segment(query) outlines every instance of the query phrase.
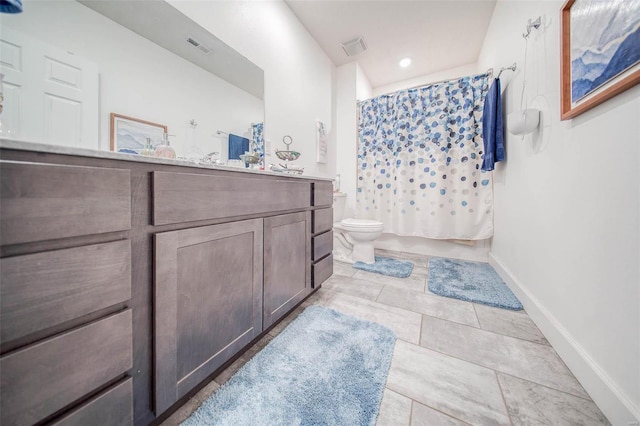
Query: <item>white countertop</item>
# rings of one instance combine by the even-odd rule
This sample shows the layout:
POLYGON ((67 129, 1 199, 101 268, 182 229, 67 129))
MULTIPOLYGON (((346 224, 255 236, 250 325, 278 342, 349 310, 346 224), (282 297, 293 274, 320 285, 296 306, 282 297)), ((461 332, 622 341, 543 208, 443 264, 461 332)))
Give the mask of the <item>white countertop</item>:
POLYGON ((195 163, 190 161, 178 160, 115 152, 62 146, 20 141, 0 138, 0 148, 8 149, 65 155, 118 160, 144 163, 183 166, 204 169, 227 171, 252 174, 277 176, 281 177, 284 176, 293 178, 315 180, 332 181, 331 178, 275 172, 264 170, 257 170, 219 165, 195 163))

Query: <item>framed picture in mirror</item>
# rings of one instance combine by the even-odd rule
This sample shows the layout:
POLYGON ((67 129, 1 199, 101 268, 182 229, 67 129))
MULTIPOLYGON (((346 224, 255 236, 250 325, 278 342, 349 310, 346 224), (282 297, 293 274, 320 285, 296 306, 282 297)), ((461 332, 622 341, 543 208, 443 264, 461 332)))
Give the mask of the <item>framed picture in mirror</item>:
POLYGON ((164 125, 132 117, 111 113, 110 116, 110 150, 115 152, 132 153, 139 154, 146 144, 147 138, 151 139, 151 145, 154 150, 163 140, 163 133, 168 133, 168 127, 164 125))

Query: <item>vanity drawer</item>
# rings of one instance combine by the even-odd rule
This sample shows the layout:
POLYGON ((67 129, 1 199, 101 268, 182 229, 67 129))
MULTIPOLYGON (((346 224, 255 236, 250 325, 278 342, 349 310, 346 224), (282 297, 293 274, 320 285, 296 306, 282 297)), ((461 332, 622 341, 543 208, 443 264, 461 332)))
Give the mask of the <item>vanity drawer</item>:
POLYGON ((311 192, 311 184, 306 182, 266 179, 262 177, 235 177, 162 172, 153 172, 153 225, 159 225, 213 219, 289 210, 302 209, 310 206, 311 192))
POLYGON ((315 234, 330 230, 332 229, 333 225, 333 208, 325 208, 313 211, 312 229, 312 233, 315 234))
POLYGON ((317 288, 333 274, 333 255, 329 255, 329 256, 320 261, 312 266, 312 287, 317 288))
POLYGON ((87 402, 58 420, 52 423, 52 425, 59 426, 83 426, 87 425, 98 426, 107 426, 116 425, 120 426, 133 425, 133 403, 132 378, 127 378, 126 380, 110 388, 87 402))
POLYGON ((132 367, 132 314, 130 309, 3 356, 0 360, 0 369, 2 373, 0 392, 0 424, 23 425, 30 425, 40 421, 103 385, 123 374, 132 367))
POLYGON ((333 231, 330 231, 323 234, 313 237, 312 236, 313 256, 313 261, 317 261, 331 252, 333 247, 333 231))
POLYGON ((128 300, 131 298, 131 245, 129 240, 113 242, 0 259, 0 268, 2 272, 2 279, 0 283, 0 342, 5 343, 128 300))
POLYGON ((315 182, 313 196, 314 194, 313 206, 322 206, 326 205, 328 206, 332 205, 333 201, 333 182, 315 182))
POLYGON ((57 165, 49 164, 0 161, 0 197, 2 201, 2 214, 0 219, 1 245, 7 245, 127 230, 131 228, 131 210, 130 171, 118 169, 57 165))

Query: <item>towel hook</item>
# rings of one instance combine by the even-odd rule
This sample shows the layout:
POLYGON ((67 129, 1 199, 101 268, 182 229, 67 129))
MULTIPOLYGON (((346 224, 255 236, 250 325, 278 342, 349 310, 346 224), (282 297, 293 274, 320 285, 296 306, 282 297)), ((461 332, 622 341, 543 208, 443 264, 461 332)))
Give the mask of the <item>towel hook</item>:
POLYGON ((532 29, 536 29, 537 30, 541 25, 541 17, 539 16, 536 20, 532 22, 531 19, 528 20, 526 28, 526 33, 522 34, 523 38, 527 39, 531 33, 532 29))

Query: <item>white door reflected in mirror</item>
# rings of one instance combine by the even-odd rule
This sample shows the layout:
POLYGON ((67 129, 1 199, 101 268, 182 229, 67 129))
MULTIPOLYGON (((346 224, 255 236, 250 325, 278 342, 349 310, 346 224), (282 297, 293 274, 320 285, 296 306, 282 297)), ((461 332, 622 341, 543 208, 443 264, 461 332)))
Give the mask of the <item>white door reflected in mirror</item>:
POLYGON ((3 39, 10 36, 9 30, 22 35, 45 47, 39 49, 41 59, 33 58, 23 40, 12 38, 1 42, 3 66, 0 72, 6 74, 4 113, 1 118, 3 136, 20 140, 93 149, 112 150, 110 118, 112 113, 134 118, 138 120, 166 125, 168 133, 175 135, 170 142, 178 157, 184 157, 195 143, 203 153, 222 152, 228 138, 211 137, 217 129, 251 138, 251 123, 264 123, 264 71, 163 0, 103 0, 81 2, 71 1, 31 1, 21 14, 0 14, 0 25, 3 39), (187 34, 212 49, 211 54, 204 53, 187 42, 187 34), (34 68, 33 76, 43 82, 41 86, 25 85, 25 71, 34 68), (188 124, 192 118, 200 123, 195 140, 188 140, 191 136, 188 124), (93 102, 83 93, 93 88, 95 94, 93 102), (34 67, 25 67, 30 58, 38 64, 34 67), (89 72, 88 63, 94 63, 95 72, 89 72), (58 53, 50 54, 52 46, 58 53), (87 109, 90 101, 94 110, 87 109), (32 100, 40 100, 36 107, 32 100))
POLYGON ((98 149, 98 106, 99 102, 98 65, 81 57, 80 58, 16 31, 3 28, 0 38, 2 62, 0 66, 0 72, 4 73, 3 86, 3 112, 0 118, 0 137, 26 140, 50 144, 98 149))

